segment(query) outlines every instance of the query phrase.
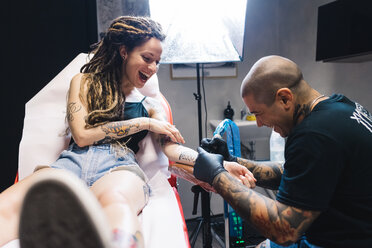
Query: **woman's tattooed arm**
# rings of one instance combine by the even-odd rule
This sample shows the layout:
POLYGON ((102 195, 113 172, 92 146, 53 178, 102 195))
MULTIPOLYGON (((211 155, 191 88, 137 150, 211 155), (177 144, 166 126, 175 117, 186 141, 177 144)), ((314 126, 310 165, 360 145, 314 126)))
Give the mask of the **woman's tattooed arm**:
POLYGON ((145 118, 137 118, 129 120, 124 121, 112 122, 100 126, 100 128, 105 135, 105 137, 104 138, 94 142, 94 145, 97 145, 111 142, 114 140, 122 138, 133 134, 146 129, 148 128, 148 118, 143 117, 145 118))
POLYGON ((149 118, 143 117, 136 118, 129 120, 125 120, 103 124, 93 127, 87 127, 86 118, 88 114, 86 103, 85 90, 83 94, 80 94, 82 87, 85 87, 86 79, 84 75, 80 73, 75 75, 71 81, 68 94, 66 116, 71 133, 75 143, 82 147, 95 144, 99 144, 112 142, 113 140, 120 139, 124 137, 149 128, 149 118))
POLYGON ((67 110, 66 117, 69 122, 74 120, 74 114, 81 110, 82 106, 76 103, 76 102, 72 102, 67 105, 67 110))
POLYGON ((173 142, 172 142, 168 136, 164 135, 157 135, 157 140, 166 155, 171 161, 181 163, 183 164, 194 165, 195 163, 196 158, 198 154, 197 152, 191 149, 173 142))
POLYGON ((195 153, 193 152, 191 152, 188 150, 184 151, 181 151, 180 155, 179 156, 179 162, 183 162, 189 164, 195 164, 195 159, 196 161, 195 153))
POLYGON ((288 245, 297 241, 301 235, 305 232, 312 222, 319 216, 320 212, 304 210, 286 205, 257 193, 241 184, 228 173, 224 172, 217 175, 213 182, 213 186, 218 193, 236 210, 239 215, 255 227, 262 235, 279 244, 284 245, 288 245))

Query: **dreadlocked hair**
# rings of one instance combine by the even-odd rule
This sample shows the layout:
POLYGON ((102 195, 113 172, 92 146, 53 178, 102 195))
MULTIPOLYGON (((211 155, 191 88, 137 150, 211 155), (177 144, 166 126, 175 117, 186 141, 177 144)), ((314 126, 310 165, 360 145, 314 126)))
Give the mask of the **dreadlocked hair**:
POLYGON ((120 55, 119 48, 124 45, 126 49, 127 53, 131 52, 134 48, 143 44, 153 37, 163 42, 165 36, 162 31, 160 24, 146 17, 121 16, 113 20, 103 38, 97 43, 92 45, 93 50, 89 53, 93 55, 92 59, 81 68, 80 72, 86 74, 86 80, 82 80, 80 88, 80 99, 85 103, 83 95, 85 95, 88 114, 86 118, 86 128, 89 128, 104 124, 108 122, 123 120, 125 97, 121 90, 122 68, 123 59, 120 55))

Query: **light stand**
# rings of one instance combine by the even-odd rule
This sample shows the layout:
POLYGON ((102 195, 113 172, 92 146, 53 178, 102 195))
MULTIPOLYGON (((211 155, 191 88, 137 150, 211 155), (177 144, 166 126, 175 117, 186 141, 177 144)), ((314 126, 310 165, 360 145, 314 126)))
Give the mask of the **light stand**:
MULTIPOLYGON (((211 226, 210 205, 210 193, 206 191, 199 185, 194 185, 191 190, 194 194, 194 208, 192 214, 196 214, 196 209, 197 207, 199 192, 201 196, 201 207, 202 213, 201 217, 195 220, 199 222, 190 236, 191 247, 194 247, 197 238, 202 227, 203 233, 203 248, 212 248, 212 240, 214 236, 219 244, 223 247, 223 242, 214 231, 211 226), (211 236, 213 232, 213 237, 211 236)), ((197 93, 194 93, 195 99, 198 103, 197 107, 198 109, 198 119, 199 141, 199 145, 203 137, 202 132, 202 126, 201 103, 202 99, 200 89, 200 63, 196 63, 197 93)))
POLYGON ((201 143, 201 139, 203 138, 202 131, 202 123, 201 106, 201 100, 200 83, 200 63, 196 63, 196 70, 197 88, 197 93, 194 93, 195 99, 196 101, 197 99, 198 106, 197 104, 198 110, 198 121, 199 139, 199 146, 201 143))
MULTIPOLYGON (((205 191, 205 190, 198 185, 194 186, 195 187, 200 187, 201 199, 202 218, 201 218, 200 222, 203 228, 203 248, 210 248, 212 244, 212 240, 210 220, 210 193, 205 191)), ((203 138, 202 131, 202 122, 201 107, 201 103, 200 80, 200 64, 198 63, 196 64, 197 90, 197 94, 194 93, 195 99, 196 99, 198 103, 197 108, 198 106, 198 120, 199 140, 199 146, 202 138, 203 138)), ((199 236, 197 232, 195 237, 199 236)))

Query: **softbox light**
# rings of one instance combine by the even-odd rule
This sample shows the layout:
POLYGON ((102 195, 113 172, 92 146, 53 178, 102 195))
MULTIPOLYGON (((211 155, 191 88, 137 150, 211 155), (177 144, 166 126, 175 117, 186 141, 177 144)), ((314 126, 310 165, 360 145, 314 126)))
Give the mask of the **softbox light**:
POLYGON ((175 64, 180 63, 212 63, 241 61, 243 53, 243 46, 246 10, 247 0, 234 0, 230 1, 222 0, 149 0, 151 18, 159 22, 162 26, 166 35, 161 63, 175 64))

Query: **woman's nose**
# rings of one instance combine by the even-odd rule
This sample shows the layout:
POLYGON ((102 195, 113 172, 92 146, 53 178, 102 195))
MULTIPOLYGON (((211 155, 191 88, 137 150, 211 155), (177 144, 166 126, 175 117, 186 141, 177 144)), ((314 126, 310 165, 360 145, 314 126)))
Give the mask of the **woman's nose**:
POLYGON ((156 73, 158 68, 157 63, 155 62, 153 62, 149 64, 149 69, 150 69, 152 73, 156 73))

